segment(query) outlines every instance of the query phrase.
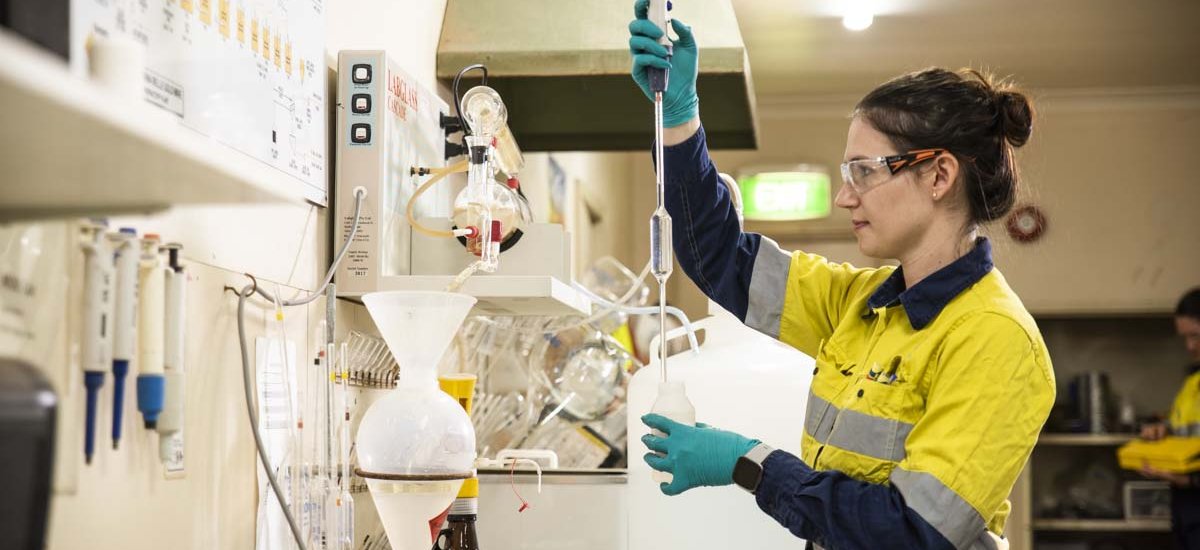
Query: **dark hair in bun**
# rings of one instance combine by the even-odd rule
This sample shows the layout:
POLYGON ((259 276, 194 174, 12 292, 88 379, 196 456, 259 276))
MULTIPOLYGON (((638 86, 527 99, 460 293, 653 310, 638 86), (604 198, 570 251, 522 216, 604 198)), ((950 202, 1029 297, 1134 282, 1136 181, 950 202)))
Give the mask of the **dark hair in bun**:
POLYGON ((926 148, 946 148, 959 159, 971 218, 975 224, 995 220, 1007 214, 1015 202, 1019 179, 1013 155, 1014 148, 1023 146, 1032 136, 1034 110, 1028 96, 1007 83, 994 81, 992 76, 970 68, 955 72, 940 68, 930 68, 900 76, 879 86, 864 97, 855 108, 855 116, 861 116, 876 129, 888 136, 900 152, 926 148))

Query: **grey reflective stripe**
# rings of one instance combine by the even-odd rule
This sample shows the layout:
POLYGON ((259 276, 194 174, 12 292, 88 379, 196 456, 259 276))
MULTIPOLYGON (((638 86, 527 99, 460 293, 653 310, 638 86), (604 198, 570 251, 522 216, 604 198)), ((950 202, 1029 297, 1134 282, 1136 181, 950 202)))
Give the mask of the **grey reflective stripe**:
POLYGON ((819 443, 823 444, 827 440, 839 411, 828 402, 814 394, 810 390, 805 417, 805 431, 819 443))
POLYGON ((785 297, 788 274, 791 262, 791 255, 784 251, 771 239, 762 236, 753 267, 749 289, 748 307, 744 324, 774 338, 779 338, 781 314, 785 297))
POLYGON ((999 546, 991 534, 985 531, 980 538, 973 542, 969 548, 969 550, 998 550, 999 546))
POLYGON ((931 474, 923 472, 912 472, 895 467, 889 477, 889 481, 902 495, 907 506, 918 514, 941 534, 957 549, 979 548, 978 544, 987 544, 980 540, 988 537, 984 520, 976 510, 956 493, 931 474))
POLYGON ((905 442, 914 425, 896 420, 881 418, 850 410, 841 410, 817 396, 810 394, 806 412, 805 429, 809 436, 821 444, 827 444, 838 448, 885 461, 900 462, 906 456, 905 442))
POLYGON ((885 461, 900 462, 906 456, 904 444, 914 425, 896 420, 877 417, 851 410, 843 410, 838 417, 836 429, 829 436, 827 444, 842 449, 885 461))
POLYGON ((1193 437, 1200 436, 1200 423, 1192 423, 1183 426, 1172 424, 1169 426, 1171 434, 1173 435, 1185 437, 1193 437))

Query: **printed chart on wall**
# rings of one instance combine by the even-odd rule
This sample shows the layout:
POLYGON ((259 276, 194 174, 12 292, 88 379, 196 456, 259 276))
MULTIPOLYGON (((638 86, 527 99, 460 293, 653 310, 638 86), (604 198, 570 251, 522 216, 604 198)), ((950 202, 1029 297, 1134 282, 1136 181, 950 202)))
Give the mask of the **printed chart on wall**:
POLYGON ((71 12, 71 68, 81 75, 87 72, 86 46, 90 37, 126 35, 146 46, 145 92, 147 101, 175 115, 186 126, 285 172, 296 180, 297 194, 320 205, 327 205, 326 104, 325 33, 323 0, 73 0, 71 12))

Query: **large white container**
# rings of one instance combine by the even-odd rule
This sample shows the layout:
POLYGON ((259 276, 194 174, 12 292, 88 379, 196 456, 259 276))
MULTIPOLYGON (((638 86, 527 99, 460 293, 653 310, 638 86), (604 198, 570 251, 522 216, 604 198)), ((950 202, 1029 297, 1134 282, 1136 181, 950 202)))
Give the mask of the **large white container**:
MULTIPOLYGON (((699 356, 686 351, 668 359, 668 378, 686 383, 688 397, 696 411, 696 421, 762 440, 775 448, 798 454, 814 360, 790 347, 747 327, 715 304, 710 304, 710 317, 693 324, 695 328, 706 332, 699 356)), ((628 515, 629 550, 660 550, 664 548, 803 548, 804 544, 757 507, 753 496, 736 486, 694 489, 676 497, 664 497, 642 457, 648 451, 639 439, 650 431, 639 419, 650 410, 657 396, 661 372, 655 360, 631 378, 628 390, 628 452, 629 456, 628 515)), ((657 358, 656 348, 649 355, 657 358)))
POLYGON ((508 470, 480 470, 479 514, 477 528, 481 547, 485 549, 524 550, 626 550, 628 542, 628 501, 627 476, 624 470, 545 470, 541 495, 537 491, 537 476, 533 470, 518 468, 513 479, 508 470), (520 502, 513 491, 514 479, 516 488, 531 507, 519 513, 520 502))

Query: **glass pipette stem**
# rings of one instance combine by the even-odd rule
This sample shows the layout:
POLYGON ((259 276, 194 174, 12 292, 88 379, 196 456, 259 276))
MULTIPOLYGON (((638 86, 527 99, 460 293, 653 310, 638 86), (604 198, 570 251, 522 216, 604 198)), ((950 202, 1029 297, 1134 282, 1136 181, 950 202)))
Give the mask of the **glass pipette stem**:
MULTIPOLYGON (((335 414, 333 403, 333 373, 337 367, 335 366, 336 360, 334 343, 327 343, 326 348, 326 366, 323 383, 325 387, 324 391, 325 405, 325 415, 324 419, 326 423, 325 438, 325 451, 326 477, 330 484, 334 482, 336 465, 334 461, 333 442, 334 432, 333 418, 335 414)), ((327 486, 327 490, 331 490, 331 487, 327 486)))
POLYGON ((664 134, 663 111, 663 103, 662 92, 656 92, 654 104, 655 112, 655 128, 656 178, 656 197, 657 201, 656 206, 661 209, 665 207, 665 185, 664 172, 662 164, 664 155, 664 150, 663 139, 664 134))
POLYGON ((656 169, 656 193, 657 207, 652 220, 652 270, 659 285, 659 340, 660 344, 659 355, 662 382, 667 380, 666 358, 667 354, 666 325, 666 285, 671 269, 669 256, 663 256, 670 253, 663 247, 670 247, 669 236, 670 222, 665 207, 664 144, 663 95, 661 91, 655 92, 654 110, 656 169))
POLYGON ((662 381, 666 383, 667 379, 666 359, 667 355, 666 326, 666 288, 665 281, 659 285, 659 317, 660 339, 659 357, 662 381))

